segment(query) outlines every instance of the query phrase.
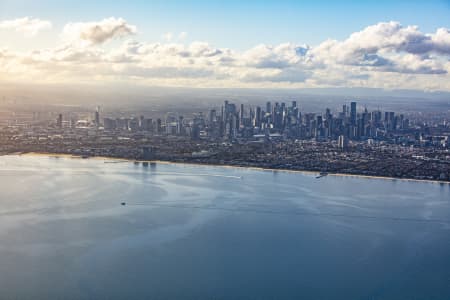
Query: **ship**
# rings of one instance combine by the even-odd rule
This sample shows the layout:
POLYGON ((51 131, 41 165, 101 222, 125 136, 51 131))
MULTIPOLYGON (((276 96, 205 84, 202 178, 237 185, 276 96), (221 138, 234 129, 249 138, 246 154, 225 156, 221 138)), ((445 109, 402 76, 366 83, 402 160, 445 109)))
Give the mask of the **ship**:
POLYGON ((320 172, 318 176, 316 176, 317 179, 328 175, 328 172, 320 172))

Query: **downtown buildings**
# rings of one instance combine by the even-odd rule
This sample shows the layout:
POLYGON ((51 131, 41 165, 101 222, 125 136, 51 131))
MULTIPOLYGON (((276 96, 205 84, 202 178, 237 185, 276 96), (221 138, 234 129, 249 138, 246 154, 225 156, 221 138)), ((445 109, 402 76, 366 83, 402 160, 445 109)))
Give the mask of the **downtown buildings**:
MULTIPOLYGON (((371 144, 375 141, 385 141, 396 144, 448 146, 450 129, 447 123, 430 125, 426 123, 412 122, 403 114, 398 114, 392 111, 370 110, 364 107, 360 107, 356 102, 351 102, 350 105, 344 104, 341 109, 333 111, 326 107, 322 113, 303 112, 295 100, 288 104, 281 102, 266 102, 264 106, 247 106, 243 104, 237 105, 225 100, 222 106, 210 109, 207 113, 199 112, 187 118, 180 114, 174 113, 168 113, 164 116, 155 119, 142 116, 126 118, 113 118, 107 117, 103 119, 103 124, 99 124, 99 109, 95 113, 94 126, 107 132, 116 132, 147 133, 159 135, 180 136, 189 137, 194 140, 204 139, 209 140, 231 142, 238 140, 250 140, 261 139, 265 140, 284 139, 314 140, 319 142, 336 141, 340 148, 346 148, 350 141, 367 141, 371 144)), ((62 120, 58 119, 59 125, 62 120)))

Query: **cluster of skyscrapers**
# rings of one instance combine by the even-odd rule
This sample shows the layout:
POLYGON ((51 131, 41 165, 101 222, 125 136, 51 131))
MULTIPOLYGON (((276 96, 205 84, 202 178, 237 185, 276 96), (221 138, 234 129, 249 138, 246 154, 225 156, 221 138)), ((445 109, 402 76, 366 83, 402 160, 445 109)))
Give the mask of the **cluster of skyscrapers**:
POLYGON ((208 136, 215 138, 226 138, 230 140, 241 137, 251 137, 255 135, 269 135, 278 134, 288 138, 315 138, 319 140, 340 139, 362 140, 361 139, 380 137, 394 131, 409 128, 409 120, 401 114, 397 115, 393 112, 387 112, 383 113, 379 110, 369 112, 366 108, 361 112, 357 112, 357 102, 351 102, 349 106, 343 104, 342 111, 333 114, 328 107, 323 114, 309 113, 302 113, 294 100, 291 104, 267 102, 264 108, 259 106, 246 108, 241 104, 239 108, 226 100, 219 113, 215 109, 211 110, 204 128, 208 136))
MULTIPOLYGON (((194 139, 205 138, 226 140, 230 141, 241 138, 251 138, 257 136, 278 136, 288 138, 303 138, 307 139, 314 138, 318 140, 337 140, 343 144, 348 140, 361 140, 372 138, 382 137, 395 131, 408 129, 410 121, 401 114, 397 115, 393 112, 382 112, 378 110, 369 112, 366 108, 358 111, 356 102, 352 102, 348 105, 343 105, 342 110, 334 113, 328 108, 322 113, 305 113, 300 111, 296 101, 292 101, 289 106, 283 102, 267 102, 265 107, 237 105, 226 100, 220 108, 211 109, 206 115, 201 112, 188 119, 178 114, 170 113, 163 118, 159 118, 155 120, 143 116, 130 118, 103 118, 103 124, 100 124, 99 109, 95 114, 94 125, 107 131, 127 131, 136 132, 140 131, 158 134, 189 136, 194 139)), ((63 121, 59 117, 58 126, 63 121)))

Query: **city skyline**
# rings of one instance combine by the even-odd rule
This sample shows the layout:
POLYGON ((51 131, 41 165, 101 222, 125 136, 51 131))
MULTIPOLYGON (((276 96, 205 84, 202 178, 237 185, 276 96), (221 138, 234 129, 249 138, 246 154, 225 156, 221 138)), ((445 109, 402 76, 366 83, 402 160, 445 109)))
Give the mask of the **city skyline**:
POLYGON ((432 1, 427 3, 401 1, 394 3, 361 3, 346 1, 336 4, 325 0, 317 4, 289 1, 278 3, 272 1, 264 5, 214 2, 194 1, 188 5, 177 1, 144 3, 140 1, 111 4, 101 1, 91 5, 85 1, 57 3, 53 1, 3 1, 0 5, 0 37, 3 41, 0 51, 0 79, 5 85, 16 86, 22 84, 51 85, 128 86, 139 86, 249 88, 348 88, 357 87, 391 89, 410 89, 420 91, 450 91, 450 25, 447 17, 450 7, 447 1, 432 1), (434 18, 422 18, 428 12, 433 12, 434 18))
MULTIPOLYGON (((201 138, 215 140, 227 140, 234 143, 238 138, 250 139, 254 138, 271 137, 291 139, 314 139, 318 141, 345 140, 365 141, 375 139, 381 141, 412 145, 420 140, 420 144, 425 141, 424 135, 429 135, 430 141, 434 141, 435 146, 447 143, 445 136, 448 124, 447 119, 436 114, 434 118, 424 114, 410 113, 406 114, 393 111, 376 109, 369 111, 365 105, 361 105, 354 101, 342 104, 340 108, 331 108, 324 106, 322 112, 312 112, 301 108, 298 101, 294 100, 288 103, 267 101, 264 105, 256 105, 238 104, 225 100, 222 105, 210 107, 208 111, 191 112, 186 115, 176 111, 167 111, 162 118, 161 113, 152 115, 144 114, 124 116, 123 112, 109 112, 104 116, 101 112, 101 108, 97 107, 92 116, 86 115, 86 119, 77 119, 77 114, 73 112, 65 112, 69 119, 63 121, 63 114, 59 113, 55 124, 57 129, 70 128, 102 130, 116 134, 123 132, 135 133, 140 132, 184 136, 197 140, 201 138), (429 127, 441 127, 442 130, 434 130, 434 138, 429 133, 429 127), (414 118, 410 124, 409 116, 414 118), (121 117, 111 117, 114 115, 121 117)), ((33 119, 31 123, 41 123, 49 120, 42 119, 40 113, 33 113, 33 119)), ((49 127, 53 126, 50 120, 49 127)))
POLYGON ((174 107, 164 110, 145 111, 139 110, 103 110, 100 106, 92 110, 75 106, 58 112, 51 106, 39 111, 23 111, 19 113, 3 113, 0 153, 34 152, 40 153, 68 154, 88 158, 92 156, 139 160, 156 160, 210 164, 262 167, 275 169, 321 171, 319 177, 330 172, 338 173, 446 181, 450 179, 448 164, 449 133, 448 112, 428 112, 416 111, 402 112, 376 109, 368 110, 366 106, 354 101, 342 103, 340 107, 324 105, 320 111, 312 112, 302 108, 302 103, 295 100, 288 102, 267 101, 258 105, 251 105, 224 100, 221 105, 215 105, 197 110, 193 107, 174 107))

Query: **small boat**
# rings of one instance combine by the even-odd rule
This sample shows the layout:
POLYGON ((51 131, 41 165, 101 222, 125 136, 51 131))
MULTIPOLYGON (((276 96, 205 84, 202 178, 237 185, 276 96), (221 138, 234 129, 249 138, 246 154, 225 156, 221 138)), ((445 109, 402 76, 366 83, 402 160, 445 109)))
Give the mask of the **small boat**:
POLYGON ((124 206, 126 205, 126 202, 121 202, 121 205, 124 206))
POLYGON ((329 174, 326 172, 320 172, 318 176, 316 176, 316 179, 318 179, 322 177, 326 176, 329 174))

